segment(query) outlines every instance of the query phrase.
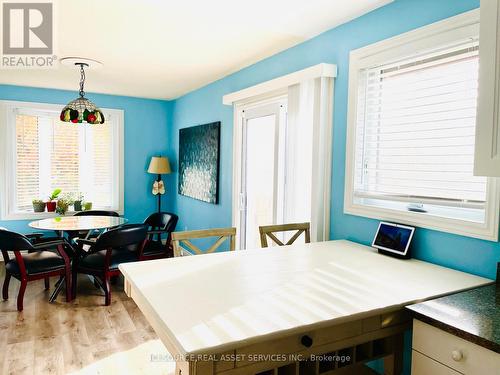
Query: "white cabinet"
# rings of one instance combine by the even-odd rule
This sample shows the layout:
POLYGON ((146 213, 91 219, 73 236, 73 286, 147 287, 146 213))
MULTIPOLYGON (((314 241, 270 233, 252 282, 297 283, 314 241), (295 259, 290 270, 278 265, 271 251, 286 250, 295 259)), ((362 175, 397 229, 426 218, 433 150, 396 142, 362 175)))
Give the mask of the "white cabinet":
POLYGON ((418 320, 413 320, 413 326, 412 359, 412 375, 428 375, 433 374, 438 375, 464 374, 477 375, 481 374, 496 375, 500 375, 500 354, 494 352, 481 346, 477 345, 418 320))
POLYGON ((429 374, 436 375, 460 375, 460 373, 422 354, 416 350, 412 350, 412 361, 411 374, 424 375, 424 374, 429 375, 429 374))
POLYGON ((480 0, 480 41, 479 54, 480 58, 479 79, 479 91, 476 128, 474 175, 500 177, 500 26, 500 0, 480 0))

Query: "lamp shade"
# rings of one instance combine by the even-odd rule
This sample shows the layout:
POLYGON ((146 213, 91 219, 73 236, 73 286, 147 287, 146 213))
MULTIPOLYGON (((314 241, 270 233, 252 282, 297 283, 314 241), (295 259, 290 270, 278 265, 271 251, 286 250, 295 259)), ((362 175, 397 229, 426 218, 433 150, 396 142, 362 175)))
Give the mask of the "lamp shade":
MULTIPOLYGON (((61 112, 60 116, 60 120, 64 122, 80 123, 85 122, 92 124, 103 124, 105 121, 102 111, 96 107, 97 106, 85 97, 84 85, 85 81, 85 75, 84 68, 89 67, 89 63, 86 61, 77 61, 73 64, 80 67, 80 87, 79 94, 80 96, 66 105, 61 112)), ((92 64, 96 62, 93 60, 92 64)))
POLYGON ((167 174, 171 173, 171 170, 168 158, 164 157, 152 157, 149 165, 148 172, 148 173, 155 174, 167 174))
POLYGON ((82 97, 79 97, 66 105, 63 109, 60 115, 60 120, 64 122, 80 123, 85 122, 92 124, 103 124, 105 121, 104 116, 101 110, 96 107, 95 104, 86 98, 82 97))

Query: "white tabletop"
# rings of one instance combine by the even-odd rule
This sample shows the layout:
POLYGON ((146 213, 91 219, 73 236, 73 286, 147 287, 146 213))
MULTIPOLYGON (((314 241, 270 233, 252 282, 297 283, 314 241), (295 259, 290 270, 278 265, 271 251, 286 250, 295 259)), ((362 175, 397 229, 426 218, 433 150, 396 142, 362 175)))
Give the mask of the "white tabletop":
POLYGON ((158 260, 147 262, 121 264, 120 269, 135 290, 133 296, 149 320, 154 321, 160 337, 169 341, 170 348, 174 347, 178 354, 208 353, 213 350, 226 350, 258 340, 258 336, 274 337, 300 330, 305 326, 319 327, 352 320, 378 312, 388 311, 416 302, 490 283, 491 280, 416 260, 401 260, 378 254, 372 248, 347 241, 324 242, 266 249, 238 251, 158 260))
POLYGON ((34 221, 28 224, 30 227, 41 230, 70 231, 81 231, 103 229, 112 228, 126 223, 128 220, 120 217, 98 216, 66 216, 62 217, 57 217, 34 221))

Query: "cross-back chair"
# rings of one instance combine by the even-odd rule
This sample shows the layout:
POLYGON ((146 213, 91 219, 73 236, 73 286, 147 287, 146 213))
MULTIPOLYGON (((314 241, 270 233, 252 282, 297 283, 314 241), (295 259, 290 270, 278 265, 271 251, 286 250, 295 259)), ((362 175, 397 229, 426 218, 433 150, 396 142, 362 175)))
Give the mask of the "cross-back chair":
POLYGON ((294 243, 300 236, 303 232, 305 239, 305 243, 310 243, 310 223, 294 223, 278 225, 259 226, 260 238, 262 247, 269 247, 267 238, 269 237, 273 242, 280 246, 290 245, 294 243), (280 240, 275 234, 281 232, 287 232, 289 231, 296 231, 290 239, 285 243, 280 240))
POLYGON ((227 239, 229 241, 230 251, 235 250, 235 244, 236 228, 232 227, 233 228, 222 228, 202 230, 175 232, 172 233, 172 241, 174 252, 174 256, 177 257, 185 255, 186 250, 195 254, 206 254, 215 252, 227 239), (191 242, 191 240, 196 239, 210 238, 211 237, 218 237, 216 241, 206 250, 202 250, 191 242))

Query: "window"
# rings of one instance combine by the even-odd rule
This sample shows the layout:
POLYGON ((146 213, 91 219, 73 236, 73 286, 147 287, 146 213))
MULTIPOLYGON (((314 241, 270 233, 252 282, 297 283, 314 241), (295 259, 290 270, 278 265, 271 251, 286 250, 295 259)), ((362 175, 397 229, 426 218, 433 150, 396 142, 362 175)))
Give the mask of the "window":
POLYGON ((389 52, 378 44, 380 52, 376 53, 373 46, 366 47, 370 51, 363 62, 363 49, 354 52, 351 58, 352 75, 350 89, 356 93, 351 97, 349 124, 351 133, 348 145, 349 170, 346 182, 346 212, 384 219, 395 220, 442 230, 496 240, 498 229, 496 216, 498 204, 495 181, 473 175, 479 63, 479 46, 477 20, 472 24, 461 15, 387 41, 385 47, 391 47, 389 52))
POLYGON ((54 189, 60 188, 63 195, 75 196, 81 192, 87 201, 92 202, 95 209, 123 210, 122 163, 121 151, 123 135, 123 112, 114 110, 106 110, 106 122, 101 125, 73 124, 59 121, 58 117, 60 106, 30 103, 1 102, 5 120, 2 132, 6 139, 3 145, 5 166, 5 182, 2 197, 2 219, 18 219, 36 216, 33 212, 32 199, 46 199, 54 189))

